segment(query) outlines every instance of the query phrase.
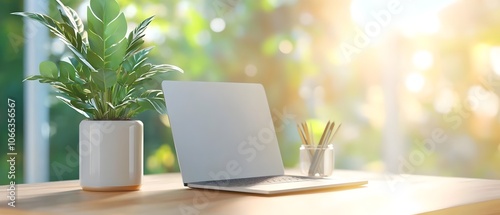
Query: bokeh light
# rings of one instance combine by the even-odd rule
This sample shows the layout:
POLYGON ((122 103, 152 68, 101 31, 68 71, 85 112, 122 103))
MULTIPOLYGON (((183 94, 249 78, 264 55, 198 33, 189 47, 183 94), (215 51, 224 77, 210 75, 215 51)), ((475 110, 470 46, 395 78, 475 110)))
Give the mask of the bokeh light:
POLYGON ((221 18, 215 18, 211 20, 210 24, 210 28, 215 32, 221 32, 225 29, 226 25, 225 21, 221 18))
POLYGON ((245 74, 250 77, 254 77, 257 73, 257 69, 255 65, 251 64, 247 64, 249 65, 246 65, 244 71, 245 69, 245 74))
POLYGON ((496 47, 492 47, 490 53, 490 59, 491 63, 494 73, 498 76, 500 76, 500 47, 498 46, 494 46, 496 47))
POLYGON ((288 54, 292 52, 293 48, 293 44, 288 40, 282 40, 279 44, 279 48, 280 52, 285 53, 283 54, 288 54))
POLYGON ((432 65, 434 60, 433 59, 433 54, 428 51, 422 50, 415 53, 412 58, 412 61, 415 66, 416 67, 421 70, 425 70, 430 68, 432 65))
POLYGON ((410 73, 406 78, 405 85, 409 91, 414 92, 420 92, 423 88, 425 84, 425 80, 422 74, 414 72, 412 73, 410 73))
POLYGON ((441 114, 447 114, 451 112, 458 99, 458 97, 455 92, 454 93, 451 89, 445 88, 440 90, 439 90, 433 102, 435 111, 436 111, 441 114))
MULTIPOLYGON (((120 4, 127 18, 129 32, 145 18, 155 15, 155 19, 147 29, 144 47, 155 47, 147 61, 158 64, 174 64, 185 70, 184 74, 166 73, 161 79, 260 83, 264 84, 273 116, 289 114, 296 117, 288 121, 309 120, 324 123, 329 120, 343 121, 343 127, 337 138, 336 167, 346 169, 367 169, 375 171, 388 171, 388 157, 407 156, 415 146, 414 139, 428 139, 434 129, 442 129, 449 138, 436 147, 436 151, 415 170, 415 174, 494 178, 500 178, 500 132, 499 99, 500 91, 500 5, 499 1, 451 0, 400 1, 401 7, 399 13, 390 13, 387 4, 391 0, 377 1, 366 0, 336 1, 320 0, 313 3, 305 1, 233 1, 221 8, 214 7, 214 3, 198 0, 183 0, 167 3, 157 0, 140 1, 120 0, 120 4), (342 48, 346 43, 352 51, 347 58, 342 48), (393 136, 400 139, 388 144, 393 136), (366 34, 367 25, 373 32, 366 34)), ((171 133, 167 115, 148 112, 138 117, 145 125, 145 174, 178 171, 171 133)), ((36 35, 22 35, 22 19, 6 14, 1 14, 4 54, 2 64, 9 73, 1 78, 2 93, 22 99, 23 39, 37 39, 36 35)), ((50 136, 51 162, 65 162, 65 146, 77 147, 78 133, 67 130, 79 122, 67 119, 80 119, 73 111, 57 101, 49 103, 51 114, 50 123, 42 127, 44 135, 50 136)), ((284 130, 277 132, 285 167, 295 168, 300 140, 289 122, 284 130)), ((70 52, 52 38, 46 42, 51 52, 50 60, 58 60, 70 52)), ((86 21, 87 0, 67 1, 86 21)), ((22 1, 4 1, 9 5, 16 5, 15 12, 23 9, 22 1)), ((77 179, 79 172, 75 169, 66 179, 77 179)), ((58 14, 56 7, 51 7, 50 14, 58 14)), ((280 127, 282 122, 275 122, 275 126, 280 127)), ((53 170, 50 177, 57 179, 53 170)))

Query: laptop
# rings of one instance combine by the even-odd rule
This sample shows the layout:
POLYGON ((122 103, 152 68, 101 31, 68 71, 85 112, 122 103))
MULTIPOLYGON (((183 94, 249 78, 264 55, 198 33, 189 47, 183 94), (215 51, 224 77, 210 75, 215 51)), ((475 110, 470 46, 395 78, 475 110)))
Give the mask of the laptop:
POLYGON ((274 194, 324 188, 351 186, 358 186, 368 183, 365 179, 335 179, 295 176, 285 176, 282 160, 270 110, 263 86, 259 84, 251 83, 192 82, 188 81, 163 81, 162 85, 176 152, 183 182, 186 187, 263 194, 274 194))

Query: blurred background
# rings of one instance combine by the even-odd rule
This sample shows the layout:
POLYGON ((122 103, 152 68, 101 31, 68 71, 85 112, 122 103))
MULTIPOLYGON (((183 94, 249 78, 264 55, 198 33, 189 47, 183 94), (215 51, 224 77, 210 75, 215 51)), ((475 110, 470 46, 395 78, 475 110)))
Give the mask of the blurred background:
MULTIPOLYGON (((500 28, 500 0, 461 0, 419 1, 319 0, 315 1, 277 0, 246 1, 240 0, 170 0, 118 0, 132 29, 145 18, 155 14, 155 19, 146 32, 146 46, 155 46, 149 62, 174 64, 184 69, 184 74, 169 74, 168 79, 262 83, 267 92, 285 166, 292 169, 297 166, 300 140, 295 127, 295 122, 309 120, 319 132, 329 119, 344 123, 334 142, 336 149, 336 168, 384 172, 500 179, 500 28)), ((24 183, 24 141, 30 134, 24 132, 23 95, 24 43, 23 20, 9 13, 23 10, 24 1, 2 0, 0 4, 0 94, 2 99, 0 139, 7 140, 7 98, 16 99, 17 141, 16 183, 24 183)), ((78 125, 83 117, 56 99, 51 88, 45 104, 49 111, 48 122, 41 128, 48 138, 49 156, 49 166, 49 181, 78 179, 78 165, 68 163, 78 151, 78 125)), ((145 174, 150 174, 179 171, 167 116, 150 111, 137 116, 145 124, 145 174)), ((50 59, 57 60, 68 53, 63 44, 52 36, 43 41, 50 59)), ((84 17, 88 0, 61 0, 84 17)), ((56 2, 49 0, 47 13, 57 17, 56 2)), ((5 140, 0 155, 1 160, 7 160, 5 140)), ((7 162, 1 162, 0 172, 8 172, 7 162)), ((7 177, 0 177, 0 184, 8 183, 7 177)))

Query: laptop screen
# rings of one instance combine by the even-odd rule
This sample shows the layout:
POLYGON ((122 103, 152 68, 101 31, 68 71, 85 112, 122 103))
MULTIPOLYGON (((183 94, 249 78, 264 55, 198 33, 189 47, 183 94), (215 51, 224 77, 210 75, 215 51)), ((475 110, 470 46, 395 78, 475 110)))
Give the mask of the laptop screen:
POLYGON ((175 147, 184 183, 229 179, 279 175, 284 174, 283 165, 275 132, 265 92, 263 86, 259 84, 243 83, 197 82, 175 81, 163 81, 162 86, 164 93, 175 147))

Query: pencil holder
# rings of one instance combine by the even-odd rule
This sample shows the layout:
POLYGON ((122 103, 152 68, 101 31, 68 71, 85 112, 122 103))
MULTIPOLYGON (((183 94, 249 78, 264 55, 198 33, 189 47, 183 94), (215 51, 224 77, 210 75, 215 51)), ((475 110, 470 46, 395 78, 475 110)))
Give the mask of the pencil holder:
POLYGON ((327 177, 331 175, 333 171, 335 162, 334 155, 334 148, 332 144, 326 144, 321 146, 315 145, 301 145, 300 150, 300 165, 302 173, 311 177, 327 177))

